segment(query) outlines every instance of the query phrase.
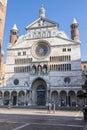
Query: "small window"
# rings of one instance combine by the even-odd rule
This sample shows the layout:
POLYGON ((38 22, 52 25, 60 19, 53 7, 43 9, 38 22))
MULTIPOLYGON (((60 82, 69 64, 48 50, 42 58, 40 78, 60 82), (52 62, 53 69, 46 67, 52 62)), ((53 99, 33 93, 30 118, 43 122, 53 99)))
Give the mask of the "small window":
POLYGON ((72 80, 68 77, 65 77, 64 80, 65 84, 69 84, 71 81, 72 80))
POLYGON ((66 52, 66 48, 63 48, 63 52, 66 52))
POLYGON ((22 55, 21 54, 21 52, 18 52, 18 56, 22 55))
POLYGON ((16 32, 11 33, 14 35, 16 35, 16 32))
POLYGON ((69 48, 66 50, 70 52, 71 50, 71 48, 69 48))
POLYGON ((26 55, 26 51, 25 52, 24 50, 23 55, 26 55))

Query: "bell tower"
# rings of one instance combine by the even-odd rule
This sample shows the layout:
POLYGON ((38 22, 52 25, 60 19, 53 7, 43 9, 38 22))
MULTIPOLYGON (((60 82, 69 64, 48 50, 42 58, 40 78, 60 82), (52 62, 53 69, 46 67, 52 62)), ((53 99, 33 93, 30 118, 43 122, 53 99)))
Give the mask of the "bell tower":
POLYGON ((5 18, 6 14, 7 0, 0 0, 0 78, 3 72, 3 65, 4 67, 3 62, 2 48, 3 37, 4 31, 5 18))
POLYGON ((79 40, 79 31, 78 27, 79 25, 76 19, 74 18, 71 25, 71 39, 74 40, 79 40))
POLYGON ((10 31, 10 43, 13 44, 17 41, 18 37, 18 30, 16 24, 14 24, 12 29, 10 31))

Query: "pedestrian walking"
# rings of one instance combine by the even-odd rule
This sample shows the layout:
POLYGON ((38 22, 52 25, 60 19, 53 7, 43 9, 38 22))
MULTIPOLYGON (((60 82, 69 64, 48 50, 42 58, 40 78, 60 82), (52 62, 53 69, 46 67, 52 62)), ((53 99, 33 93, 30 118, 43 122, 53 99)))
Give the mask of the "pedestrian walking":
POLYGON ((48 105, 48 112, 51 113, 51 108, 52 106, 50 102, 48 105))
POLYGON ((55 103, 53 103, 53 113, 55 113, 55 103))

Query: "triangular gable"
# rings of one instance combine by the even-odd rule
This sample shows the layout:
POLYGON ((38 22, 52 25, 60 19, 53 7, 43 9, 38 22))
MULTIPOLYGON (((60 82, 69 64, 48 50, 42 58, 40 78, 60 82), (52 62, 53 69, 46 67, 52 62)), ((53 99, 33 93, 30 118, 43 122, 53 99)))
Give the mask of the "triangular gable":
POLYGON ((45 27, 57 26, 59 25, 55 22, 45 18, 39 17, 41 18, 39 18, 35 21, 26 27, 26 30, 34 28, 45 27))

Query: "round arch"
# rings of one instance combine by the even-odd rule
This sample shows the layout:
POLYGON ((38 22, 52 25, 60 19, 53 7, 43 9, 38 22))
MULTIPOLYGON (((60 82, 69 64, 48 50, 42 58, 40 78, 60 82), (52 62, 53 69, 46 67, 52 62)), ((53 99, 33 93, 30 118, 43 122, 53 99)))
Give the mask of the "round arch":
POLYGON ((17 91, 12 91, 11 96, 12 101, 12 105, 15 106, 17 103, 17 91))
POLYGON ((69 102, 69 106, 76 106, 76 96, 74 91, 70 91, 68 92, 69 102))
POLYGON ((25 96, 24 98, 25 94, 25 93, 22 89, 20 92, 19 90, 18 99, 18 105, 24 105, 25 101, 25 96))
POLYGON ((46 97, 47 93, 47 85, 45 80, 41 78, 38 78, 34 80, 31 87, 32 93, 31 99, 32 97, 31 102, 32 105, 45 106, 46 104, 46 99, 47 95, 46 97))
POLYGON ((8 105, 9 104, 10 96, 10 92, 9 91, 5 91, 4 94, 4 105, 8 105))
MULTIPOLYGON (((77 102, 78 104, 76 105, 81 106, 85 105, 85 100, 82 98, 78 98, 77 96, 77 102)), ((81 90, 80 89, 77 93, 77 95, 83 94, 83 91, 81 90)))
POLYGON ((57 107, 58 101, 58 93, 55 89, 51 94, 51 100, 53 104, 54 102, 57 107))
POLYGON ((66 106, 67 102, 67 95, 66 90, 65 92, 64 90, 60 92, 60 94, 61 106, 66 106))

